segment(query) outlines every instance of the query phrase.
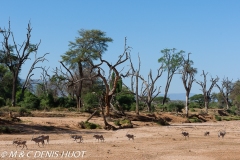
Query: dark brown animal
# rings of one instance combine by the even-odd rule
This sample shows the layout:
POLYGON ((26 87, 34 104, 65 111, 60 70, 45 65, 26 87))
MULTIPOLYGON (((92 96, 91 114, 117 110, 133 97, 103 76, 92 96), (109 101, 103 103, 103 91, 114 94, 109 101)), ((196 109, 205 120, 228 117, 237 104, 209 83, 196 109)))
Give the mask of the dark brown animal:
POLYGON ((135 136, 131 134, 126 134, 126 138, 127 136, 129 140, 132 139, 133 141, 135 136))
POLYGON ((207 130, 204 134, 204 136, 209 136, 210 134, 209 130, 208 132, 207 130))
POLYGON ((98 140, 98 143, 100 139, 101 142, 104 142, 104 138, 103 135, 94 135, 93 137, 97 138, 95 139, 98 140))

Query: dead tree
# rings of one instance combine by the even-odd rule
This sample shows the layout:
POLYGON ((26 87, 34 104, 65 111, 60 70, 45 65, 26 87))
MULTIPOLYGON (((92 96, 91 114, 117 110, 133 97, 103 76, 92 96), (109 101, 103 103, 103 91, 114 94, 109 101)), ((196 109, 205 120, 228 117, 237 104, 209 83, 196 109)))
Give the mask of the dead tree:
POLYGON ((33 70, 38 69, 43 67, 36 67, 35 65, 40 62, 43 62, 48 59, 45 58, 45 56, 50 53, 45 53, 43 56, 39 57, 37 57, 37 52, 35 55, 35 59, 33 63, 30 68, 26 78, 23 84, 22 85, 21 94, 20 99, 22 100, 24 96, 24 91, 31 86, 34 82, 32 82, 31 77, 34 75, 33 70))
POLYGON ((155 84, 158 79, 159 78, 161 77, 163 70, 163 65, 161 65, 158 70, 157 73, 157 75, 155 79, 153 79, 152 75, 152 71, 151 69, 148 75, 148 81, 147 81, 141 76, 138 77, 143 81, 142 85, 144 84, 145 86, 143 91, 143 86, 141 90, 141 95, 142 99, 146 104, 148 108, 148 111, 151 112, 152 112, 152 109, 151 104, 154 99, 155 98, 159 95, 160 91, 160 87, 158 87, 158 91, 156 86, 155 88, 155 84))
MULTIPOLYGON (((26 41, 25 41, 21 44, 17 44, 10 26, 10 22, 9 20, 9 25, 7 31, 5 28, 2 34, 4 39, 2 43, 2 50, 0 53, 0 59, 1 63, 4 63, 9 69, 12 74, 13 79, 12 94, 12 106, 15 106, 16 102, 16 98, 17 82, 19 74, 22 68, 22 66, 29 58, 30 60, 30 56, 32 53, 36 53, 41 42, 41 39, 40 42, 36 44, 32 44, 30 43, 31 37, 31 32, 32 30, 30 22, 28 24, 26 37, 26 41), (13 45, 9 45, 10 37, 12 37, 13 45)), ((44 59, 45 54, 42 58, 40 56, 40 59, 44 59)))
POLYGON ((188 52, 188 58, 185 60, 183 57, 183 68, 181 72, 182 72, 182 80, 186 93, 186 100, 185 109, 186 113, 185 113, 188 118, 188 109, 189 109, 188 105, 189 97, 192 86, 192 83, 196 80, 194 79, 196 72, 197 74, 197 69, 192 67, 193 62, 189 59, 190 52, 189 54, 188 52))
POLYGON ((196 81, 196 83, 200 85, 202 87, 201 91, 202 90, 204 98, 205 106, 206 113, 208 113, 209 103, 211 99, 210 96, 211 96, 211 92, 214 86, 215 86, 219 79, 218 77, 216 78, 211 78, 210 83, 211 81, 211 84, 208 90, 207 89, 207 79, 206 77, 208 73, 205 73, 203 69, 203 72, 201 76, 204 76, 204 81, 196 81))
POLYGON ((115 64, 111 64, 106 60, 102 59, 101 53, 100 56, 100 63, 95 65, 96 64, 91 63, 91 61, 88 62, 92 65, 92 70, 96 70, 97 74, 92 77, 97 77, 101 78, 105 86, 105 115, 108 116, 109 116, 110 112, 110 103, 113 96, 116 92, 117 84, 120 78, 121 78, 120 71, 117 70, 117 66, 118 66, 128 60, 128 52, 126 51, 130 51, 130 47, 126 47, 126 37, 125 40, 125 44, 124 51, 122 55, 120 55, 118 60, 115 64), (111 88, 109 83, 108 82, 110 78, 106 78, 104 70, 100 67, 104 64, 106 64, 109 68, 109 77, 111 76, 111 72, 114 72, 115 76, 113 80, 112 79, 113 83, 112 88, 111 88))
POLYGON ((226 80, 224 77, 223 80, 221 83, 221 86, 216 83, 216 85, 218 88, 223 97, 224 101, 226 105, 226 108, 229 109, 229 96, 233 89, 234 89, 234 85, 233 84, 231 79, 231 81, 227 79, 229 78, 227 76, 226 80))
POLYGON ((131 77, 131 91, 134 95, 135 93, 136 105, 136 109, 135 111, 138 116, 139 114, 139 92, 138 94, 139 90, 138 92, 139 88, 138 90, 139 75, 141 63, 139 55, 138 56, 139 61, 138 65, 138 69, 137 70, 135 69, 134 68, 131 58, 130 54, 129 53, 129 57, 131 69, 128 71, 126 75, 121 75, 124 77, 132 76, 131 77), (135 92, 134 89, 134 76, 136 81, 135 86, 135 92))

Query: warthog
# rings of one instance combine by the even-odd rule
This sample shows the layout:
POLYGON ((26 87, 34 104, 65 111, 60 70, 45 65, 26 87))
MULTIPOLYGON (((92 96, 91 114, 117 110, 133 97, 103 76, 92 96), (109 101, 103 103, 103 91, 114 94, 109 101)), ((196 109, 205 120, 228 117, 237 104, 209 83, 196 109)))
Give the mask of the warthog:
POLYGON ((129 140, 132 139, 133 141, 135 136, 132 134, 126 134, 126 138, 127 136, 129 140))
POLYGON ((99 143, 99 140, 103 142, 104 142, 104 138, 103 135, 94 135, 93 137, 97 138, 95 139, 98 140, 99 143))
POLYGON ((209 130, 208 132, 207 130, 204 134, 204 136, 209 136, 210 134, 209 130))
POLYGON ((218 133, 218 137, 220 138, 221 136, 223 139, 226 133, 224 130, 220 130, 218 133))
POLYGON ((83 137, 80 135, 71 135, 71 138, 75 139, 73 140, 77 142, 77 139, 81 140, 79 142, 80 144, 83 140, 83 137))
POLYGON ((187 136, 189 139, 189 133, 184 131, 181 133, 185 138, 185 140, 187 136))

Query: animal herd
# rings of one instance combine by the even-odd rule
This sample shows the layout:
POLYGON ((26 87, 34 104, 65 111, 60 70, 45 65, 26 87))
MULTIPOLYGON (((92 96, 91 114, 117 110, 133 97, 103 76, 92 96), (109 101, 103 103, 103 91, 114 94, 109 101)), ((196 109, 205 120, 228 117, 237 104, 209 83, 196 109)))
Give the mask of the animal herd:
MULTIPOLYGON (((41 143, 43 147, 45 143, 45 139, 49 145, 49 139, 50 137, 48 135, 44 136, 46 135, 42 135, 37 137, 32 137, 31 141, 33 141, 38 144, 39 148, 40 147, 39 143, 41 143)), ((26 143, 27 143, 27 141, 19 139, 15 140, 13 140, 13 144, 15 144, 17 149, 18 145, 19 146, 21 147, 22 145, 22 150, 25 146, 28 150, 26 143)), ((83 141, 83 137, 80 135, 70 135, 70 138, 74 139, 74 141, 80 140, 79 141, 78 143, 82 143, 83 141)), ((103 135, 94 134, 93 137, 99 142, 100 139, 100 142, 104 142, 105 139, 104 139, 103 135)), ((132 134, 128 134, 127 132, 126 137, 130 140, 131 138, 133 141, 135 136, 132 134)))
MULTIPOLYGON (((44 145, 46 140, 49 145, 49 138, 51 138, 47 135, 43 135, 36 137, 32 137, 31 141, 33 141, 38 144, 39 148, 40 147, 39 143, 41 143, 43 147, 44 145)), ((22 146, 22 150, 25 146, 27 149, 27 144, 26 146, 27 141, 19 139, 15 140, 13 140, 13 144, 15 144, 17 149, 18 146, 22 146)), ((80 140, 79 141, 78 143, 82 143, 83 142, 83 138, 82 135, 70 135, 70 138, 74 139, 74 141, 80 140)), ((94 134, 93 137, 99 142, 104 142, 105 139, 104 139, 103 135, 94 134)), ((220 130, 219 129, 218 134, 219 139, 221 136, 223 139, 226 134, 226 131, 224 130, 220 130)), ((132 139, 134 142, 134 137, 136 137, 132 134, 128 134, 128 132, 125 136, 130 140, 132 139)), ((185 131, 181 131, 183 132, 181 134, 186 138, 184 139, 189 138, 189 133, 185 131)), ((207 131, 204 134, 204 136, 209 136, 211 132, 207 131)))
MULTIPOLYGON (((218 134, 219 139, 221 136, 223 139, 226 134, 226 131, 224 130, 220 130, 219 129, 218 134)), ((181 134, 186 138, 184 139, 189 138, 189 133, 185 131, 184 132, 183 130, 181 134)), ((204 136, 209 136, 210 134, 209 130, 208 132, 207 130, 204 134, 204 136)))

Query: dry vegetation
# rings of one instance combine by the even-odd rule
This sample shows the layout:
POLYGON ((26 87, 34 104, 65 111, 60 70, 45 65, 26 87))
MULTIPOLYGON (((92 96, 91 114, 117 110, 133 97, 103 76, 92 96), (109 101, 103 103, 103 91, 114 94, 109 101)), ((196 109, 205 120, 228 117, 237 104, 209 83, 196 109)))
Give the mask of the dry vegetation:
MULTIPOLYGON (((88 160, 103 159, 121 160, 119 159, 131 160, 135 159, 140 160, 144 159, 169 160, 203 160, 201 159, 210 160, 229 160, 240 159, 239 151, 240 147, 240 130, 238 121, 216 121, 213 116, 197 116, 207 121, 200 123, 185 123, 189 121, 185 118, 171 114, 165 113, 145 114, 138 117, 131 115, 133 128, 121 129, 114 131, 106 131, 102 129, 80 129, 78 125, 79 121, 85 121, 89 116, 89 114, 70 113, 38 112, 33 113, 34 117, 20 117, 21 122, 10 123, 3 118, 0 122, 2 126, 7 126, 14 129, 20 133, 5 134, 1 134, 0 147, 0 156, 5 151, 9 152, 16 151, 19 155, 23 150, 25 154, 24 159, 57 159, 63 155, 62 159, 84 159, 88 160), (45 140, 45 145, 40 147, 31 140, 33 135, 36 137, 44 134, 50 136, 49 145, 45 140), (18 138, 27 141, 27 148, 17 147, 13 144, 13 140, 18 138), (79 154, 77 151, 86 151, 83 158, 68 157, 62 153, 68 152, 79 154), (84 138, 81 144, 71 139, 71 135, 80 135, 84 138), (226 134, 224 138, 218 138, 218 130, 225 130, 226 134), (103 135, 104 141, 98 141, 92 136, 96 134, 103 135), (49 158, 44 151, 53 152, 58 151, 58 156, 53 155, 49 158), (157 123, 160 119, 169 123, 170 125, 163 126, 157 123), (134 140, 129 140, 126 134, 134 134, 134 140), (189 133, 189 138, 185 139, 182 133, 184 131, 189 133), (203 136, 208 131, 210 136, 203 136), (43 153, 42 158, 38 154, 43 153), (30 153, 28 158, 26 153, 30 153)), ((101 117, 94 116, 89 122, 104 125, 101 117)), ((20 159, 22 157, 14 158, 5 157, 4 160, 20 159)), ((107 120, 114 126, 114 117, 107 120)))

